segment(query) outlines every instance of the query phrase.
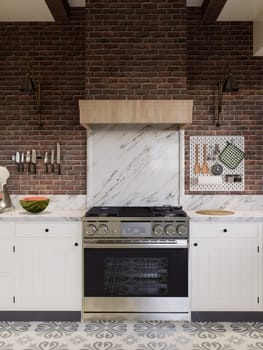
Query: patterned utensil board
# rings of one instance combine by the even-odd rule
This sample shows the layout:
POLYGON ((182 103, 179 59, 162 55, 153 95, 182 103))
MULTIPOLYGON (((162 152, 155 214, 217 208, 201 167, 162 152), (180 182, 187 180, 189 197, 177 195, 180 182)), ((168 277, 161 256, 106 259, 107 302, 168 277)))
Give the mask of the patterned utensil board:
POLYGON ((220 160, 219 154, 224 150, 228 143, 235 145, 240 150, 244 152, 245 145, 244 136, 192 136, 190 139, 190 191, 243 191, 244 189, 245 172, 244 165, 244 158, 235 169, 230 169, 223 163, 220 160), (206 185, 198 183, 198 177, 208 177, 213 180, 211 177, 213 177, 211 170, 214 164, 220 164, 223 168, 222 179, 222 183, 218 184, 210 184, 208 180, 206 185), (207 148, 207 162, 209 170, 208 174, 202 174, 202 170, 199 175, 194 172, 196 161, 196 145, 199 145, 199 161, 201 168, 204 163, 204 144, 207 148), (230 180, 233 179, 230 175, 235 175, 234 180, 230 180))

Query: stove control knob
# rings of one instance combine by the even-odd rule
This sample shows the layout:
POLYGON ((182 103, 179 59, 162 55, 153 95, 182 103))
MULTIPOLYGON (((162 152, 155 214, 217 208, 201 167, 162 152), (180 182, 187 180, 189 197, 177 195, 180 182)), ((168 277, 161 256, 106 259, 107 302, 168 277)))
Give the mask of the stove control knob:
POLYGON ((158 236, 163 234, 164 233, 164 229, 163 226, 159 225, 161 224, 156 224, 155 226, 154 224, 153 231, 154 235, 157 235, 158 236))
POLYGON ((95 225, 91 224, 90 223, 87 227, 86 232, 87 235, 91 236, 95 234, 96 230, 97 230, 95 225))
POLYGON ((178 235, 183 236, 185 236, 188 232, 187 227, 183 224, 179 224, 176 229, 176 230, 178 234, 178 235))
POLYGON ((170 224, 166 225, 165 229, 165 233, 169 236, 177 234, 176 233, 176 229, 174 225, 170 224))
POLYGON ((101 235, 105 235, 106 234, 108 230, 108 226, 106 224, 103 224, 99 225, 98 229, 98 233, 101 235))

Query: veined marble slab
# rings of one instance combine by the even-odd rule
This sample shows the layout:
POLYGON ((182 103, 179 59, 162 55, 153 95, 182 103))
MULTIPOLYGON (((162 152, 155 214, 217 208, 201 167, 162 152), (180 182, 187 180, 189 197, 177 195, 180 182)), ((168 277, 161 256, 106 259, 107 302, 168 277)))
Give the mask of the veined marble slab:
POLYGON ((106 126, 98 126, 92 129, 88 134, 87 150, 88 154, 88 161, 87 202, 88 206, 103 205, 127 205, 131 206, 158 205, 177 205, 179 200, 179 133, 175 126, 131 125, 120 126, 108 125, 106 126))
POLYGON ((36 214, 29 213, 22 209, 16 209, 8 210, 0 214, 0 223, 6 221, 19 221, 26 222, 24 221, 31 222, 50 222, 73 221, 81 221, 82 216, 85 214, 85 210, 77 210, 73 211, 73 210, 68 211, 66 210, 62 211, 54 210, 51 211, 47 209, 40 213, 36 214))
POLYGON ((180 203, 184 208, 186 210, 204 210, 217 209, 247 211, 263 211, 263 195, 186 195, 181 197, 180 203))

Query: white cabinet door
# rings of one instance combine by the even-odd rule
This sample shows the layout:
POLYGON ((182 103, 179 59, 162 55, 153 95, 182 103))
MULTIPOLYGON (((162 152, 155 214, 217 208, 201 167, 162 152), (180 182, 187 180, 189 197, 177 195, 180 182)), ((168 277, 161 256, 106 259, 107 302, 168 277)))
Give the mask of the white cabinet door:
POLYGON ((14 264, 14 254, 13 250, 14 244, 14 233, 15 229, 13 223, 0 223, 0 308, 3 309, 9 308, 13 306, 14 286, 13 270, 14 264))
POLYGON ((20 227, 21 231, 19 234, 19 224, 18 227, 18 234, 16 238, 16 309, 23 310, 81 310, 81 287, 82 283, 81 268, 82 257, 81 238, 81 225, 72 224, 72 237, 67 233, 66 237, 63 237, 63 226, 68 233, 71 223, 59 225, 59 232, 45 225, 48 229, 46 238, 40 229, 37 233, 37 224, 33 224, 36 231, 34 236, 29 228, 29 237, 26 237, 26 233, 24 229, 28 225, 20 227))
POLYGON ((258 277, 259 277, 259 265, 260 259, 258 249, 258 232, 256 223, 227 223, 223 224, 213 223, 206 224, 192 223, 190 248, 191 250, 191 291, 192 311, 211 310, 231 310, 235 311, 248 310, 250 311, 259 309, 259 302, 258 298, 260 293, 258 277))

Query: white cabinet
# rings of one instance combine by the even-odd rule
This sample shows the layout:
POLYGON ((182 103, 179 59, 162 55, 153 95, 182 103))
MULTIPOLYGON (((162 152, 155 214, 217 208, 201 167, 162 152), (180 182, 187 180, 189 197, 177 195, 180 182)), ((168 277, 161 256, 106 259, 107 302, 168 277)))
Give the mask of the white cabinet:
POLYGON ((0 238, 1 242, 0 251, 0 309, 21 310, 35 310, 39 311, 44 310, 51 311, 60 310, 69 311, 74 310, 81 311, 82 284, 82 263, 81 222, 59 222, 53 223, 37 222, 19 222, 11 226, 1 227, 1 231, 0 238))
POLYGON ((222 223, 197 223, 193 222, 191 224, 190 257, 191 293, 192 311, 200 311, 204 310, 215 311, 255 311, 260 308, 261 300, 261 284, 260 284, 262 269, 261 263, 262 259, 259 226, 257 223, 230 223, 226 222, 222 223))
POLYGON ((0 308, 7 308, 13 306, 14 275, 13 252, 15 227, 13 223, 0 223, 0 308))
POLYGON ((81 304, 81 227, 77 223, 55 224, 50 224, 41 223, 37 224, 17 224, 16 245, 16 269, 15 273, 16 277, 16 307, 22 310, 81 310, 81 304))

